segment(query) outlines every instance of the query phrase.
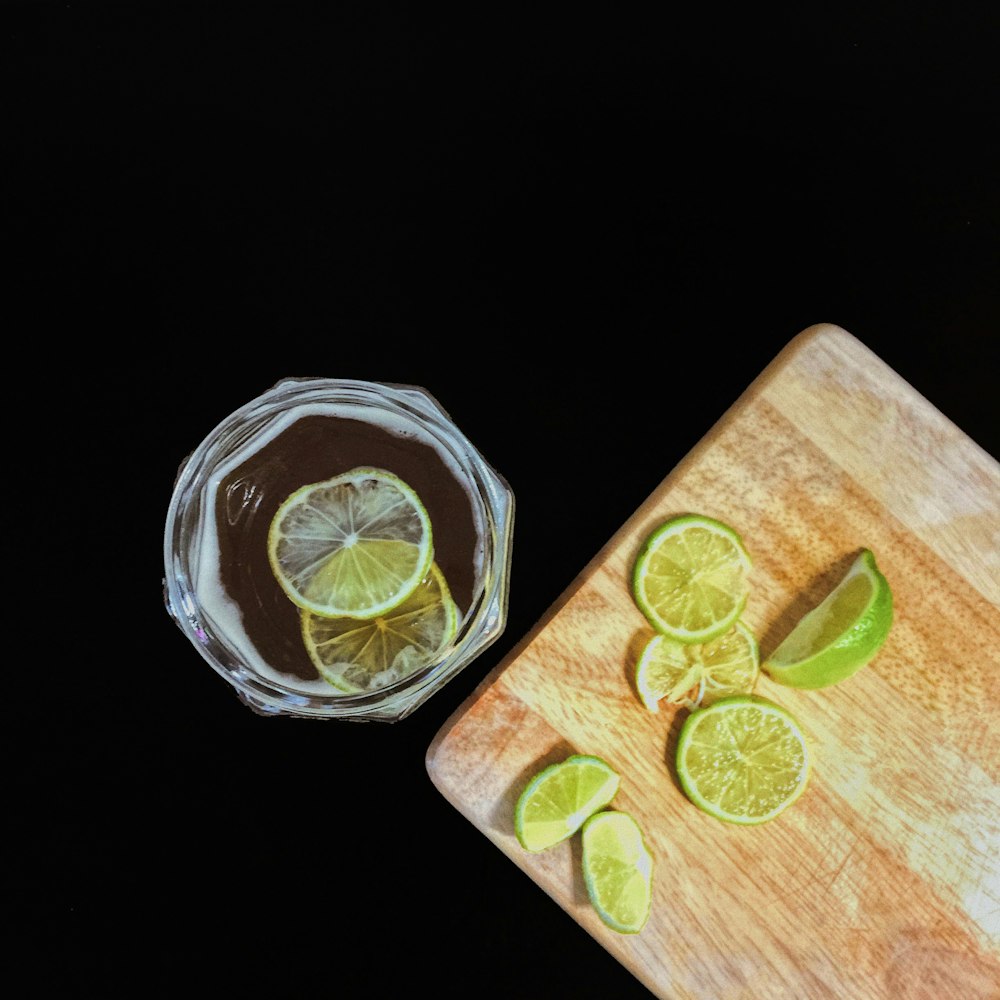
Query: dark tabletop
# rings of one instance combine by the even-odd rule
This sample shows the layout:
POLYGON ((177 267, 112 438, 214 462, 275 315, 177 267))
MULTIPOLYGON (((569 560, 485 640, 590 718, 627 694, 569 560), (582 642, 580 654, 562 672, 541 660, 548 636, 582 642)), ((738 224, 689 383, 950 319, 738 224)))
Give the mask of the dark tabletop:
POLYGON ((29 750, 12 770, 16 831, 15 952, 29 961, 39 996, 59 980, 113 995, 158 996, 204 986, 231 995, 383 997, 414 987, 436 996, 639 998, 648 992, 433 788, 423 754, 442 724, 790 338, 812 323, 835 322, 856 336, 994 457, 998 455, 997 22, 962 5, 925 12, 871 4, 857 17, 829 7, 733 18, 715 5, 650 21, 632 11, 546 15, 498 7, 474 17, 369 5, 161 5, 35 2, 0 7, 8 100, 4 142, 19 179, 6 193, 25 223, 15 238, 23 267, 6 298, 26 307, 13 332, 64 375, 72 438, 48 440, 74 469, 82 507, 61 521, 83 551, 78 611, 40 620, 58 645, 29 750), (177 465, 224 416, 286 375, 324 375, 425 385, 512 486, 517 502, 509 623, 500 641, 411 717, 391 727, 258 718, 243 706, 168 620, 161 599, 163 521, 177 465))

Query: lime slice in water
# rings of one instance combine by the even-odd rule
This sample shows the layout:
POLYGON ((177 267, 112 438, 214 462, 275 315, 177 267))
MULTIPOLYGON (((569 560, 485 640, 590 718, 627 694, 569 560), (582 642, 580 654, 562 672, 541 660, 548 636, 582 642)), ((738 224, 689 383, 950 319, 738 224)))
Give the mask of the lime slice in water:
POLYGON ((397 476, 380 469, 358 468, 326 481, 304 486, 285 500, 276 513, 269 528, 268 553, 273 573, 288 597, 298 606, 322 617, 372 618, 386 613, 408 597, 428 572, 433 556, 431 522, 417 494, 397 476))
POLYGON ((309 657, 323 678, 334 687, 345 693, 356 693, 385 687, 420 669, 438 658, 458 630, 458 612, 445 580, 436 564, 432 564, 430 573, 401 604, 373 619, 327 618, 302 610, 302 634, 309 657))

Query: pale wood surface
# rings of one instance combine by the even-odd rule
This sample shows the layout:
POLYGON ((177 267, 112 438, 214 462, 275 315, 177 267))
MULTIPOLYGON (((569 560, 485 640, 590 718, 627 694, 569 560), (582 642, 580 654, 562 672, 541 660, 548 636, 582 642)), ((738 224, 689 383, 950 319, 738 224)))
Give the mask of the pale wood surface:
POLYGON ((549 612, 443 727, 426 754, 428 774, 443 795, 657 996, 698 1000, 809 998, 997 1000, 1000 988, 1000 467, 855 337, 837 327, 820 324, 795 338, 593 559, 549 612), (734 828, 702 814, 681 794, 671 761, 683 710, 646 711, 631 688, 636 651, 651 633, 631 598, 628 580, 637 549, 651 529, 670 515, 698 511, 729 522, 741 532, 754 561, 745 619, 768 653, 799 616, 826 593, 863 545, 872 548, 893 589, 897 616, 887 644, 869 667, 836 687, 814 692, 788 690, 762 678, 757 691, 792 710, 810 738, 814 761, 809 787, 793 809, 761 828, 734 828), (588 903, 580 871, 579 837, 537 856, 522 852, 513 834, 512 809, 522 786, 537 769, 572 752, 601 754, 623 777, 614 805, 633 814, 643 828, 656 860, 653 912, 641 935, 621 936, 602 926, 588 903))

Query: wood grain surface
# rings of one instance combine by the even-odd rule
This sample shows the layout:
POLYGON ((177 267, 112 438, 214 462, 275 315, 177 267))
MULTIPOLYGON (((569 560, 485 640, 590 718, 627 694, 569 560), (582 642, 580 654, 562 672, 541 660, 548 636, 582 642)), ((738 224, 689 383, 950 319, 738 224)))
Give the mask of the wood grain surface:
POLYGON ((836 326, 818 325, 802 332, 786 347, 573 581, 559 601, 449 719, 427 751, 427 772, 442 794, 658 997, 745 1000, 759 997, 996 1000, 1000 994, 1000 474, 998 464, 853 336, 836 326), (870 547, 893 588, 896 618, 887 643, 871 665, 838 686, 817 691, 787 690, 762 677, 756 691, 793 711, 807 734, 815 761, 805 794, 786 814, 757 828, 732 827, 699 812, 680 791, 672 759, 685 709, 645 710, 631 685, 636 653, 652 633, 631 599, 628 577, 641 541, 667 517, 692 510, 720 518, 740 531, 754 561, 745 618, 766 654, 838 580, 861 547, 870 547), (639 935, 618 935, 601 924, 585 896, 578 836, 536 856, 522 851, 514 836, 511 812, 530 775, 572 752, 599 754, 622 774, 614 807, 630 812, 642 826, 655 859, 653 911, 639 935))

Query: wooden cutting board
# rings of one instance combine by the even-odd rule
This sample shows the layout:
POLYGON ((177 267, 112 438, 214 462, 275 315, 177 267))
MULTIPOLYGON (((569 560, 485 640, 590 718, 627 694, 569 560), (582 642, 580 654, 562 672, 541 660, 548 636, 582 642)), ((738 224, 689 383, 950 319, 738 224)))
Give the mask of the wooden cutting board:
POLYGON ((797 336, 590 562, 552 609, 446 723, 427 751, 427 772, 441 793, 655 995, 702 1000, 769 998, 997 999, 1000 987, 1000 466, 859 341, 840 328, 820 324, 797 336), (637 652, 651 632, 631 599, 628 578, 641 541, 668 516, 692 510, 720 518, 740 531, 752 556, 751 593, 744 617, 767 654, 802 614, 824 597, 862 546, 871 547, 894 592, 896 619, 886 645, 869 667, 837 686, 817 691, 787 690, 762 677, 756 691, 793 711, 810 739, 814 767, 804 796, 782 817, 756 828, 732 827, 699 812, 681 793, 672 761, 684 709, 648 712, 638 700, 630 680, 637 652), (618 935, 599 922, 585 895, 578 835, 541 855, 526 854, 514 839, 513 804, 530 775, 573 752, 600 754, 621 773, 621 786, 613 805, 639 820, 655 858, 654 909, 640 935, 618 935))

